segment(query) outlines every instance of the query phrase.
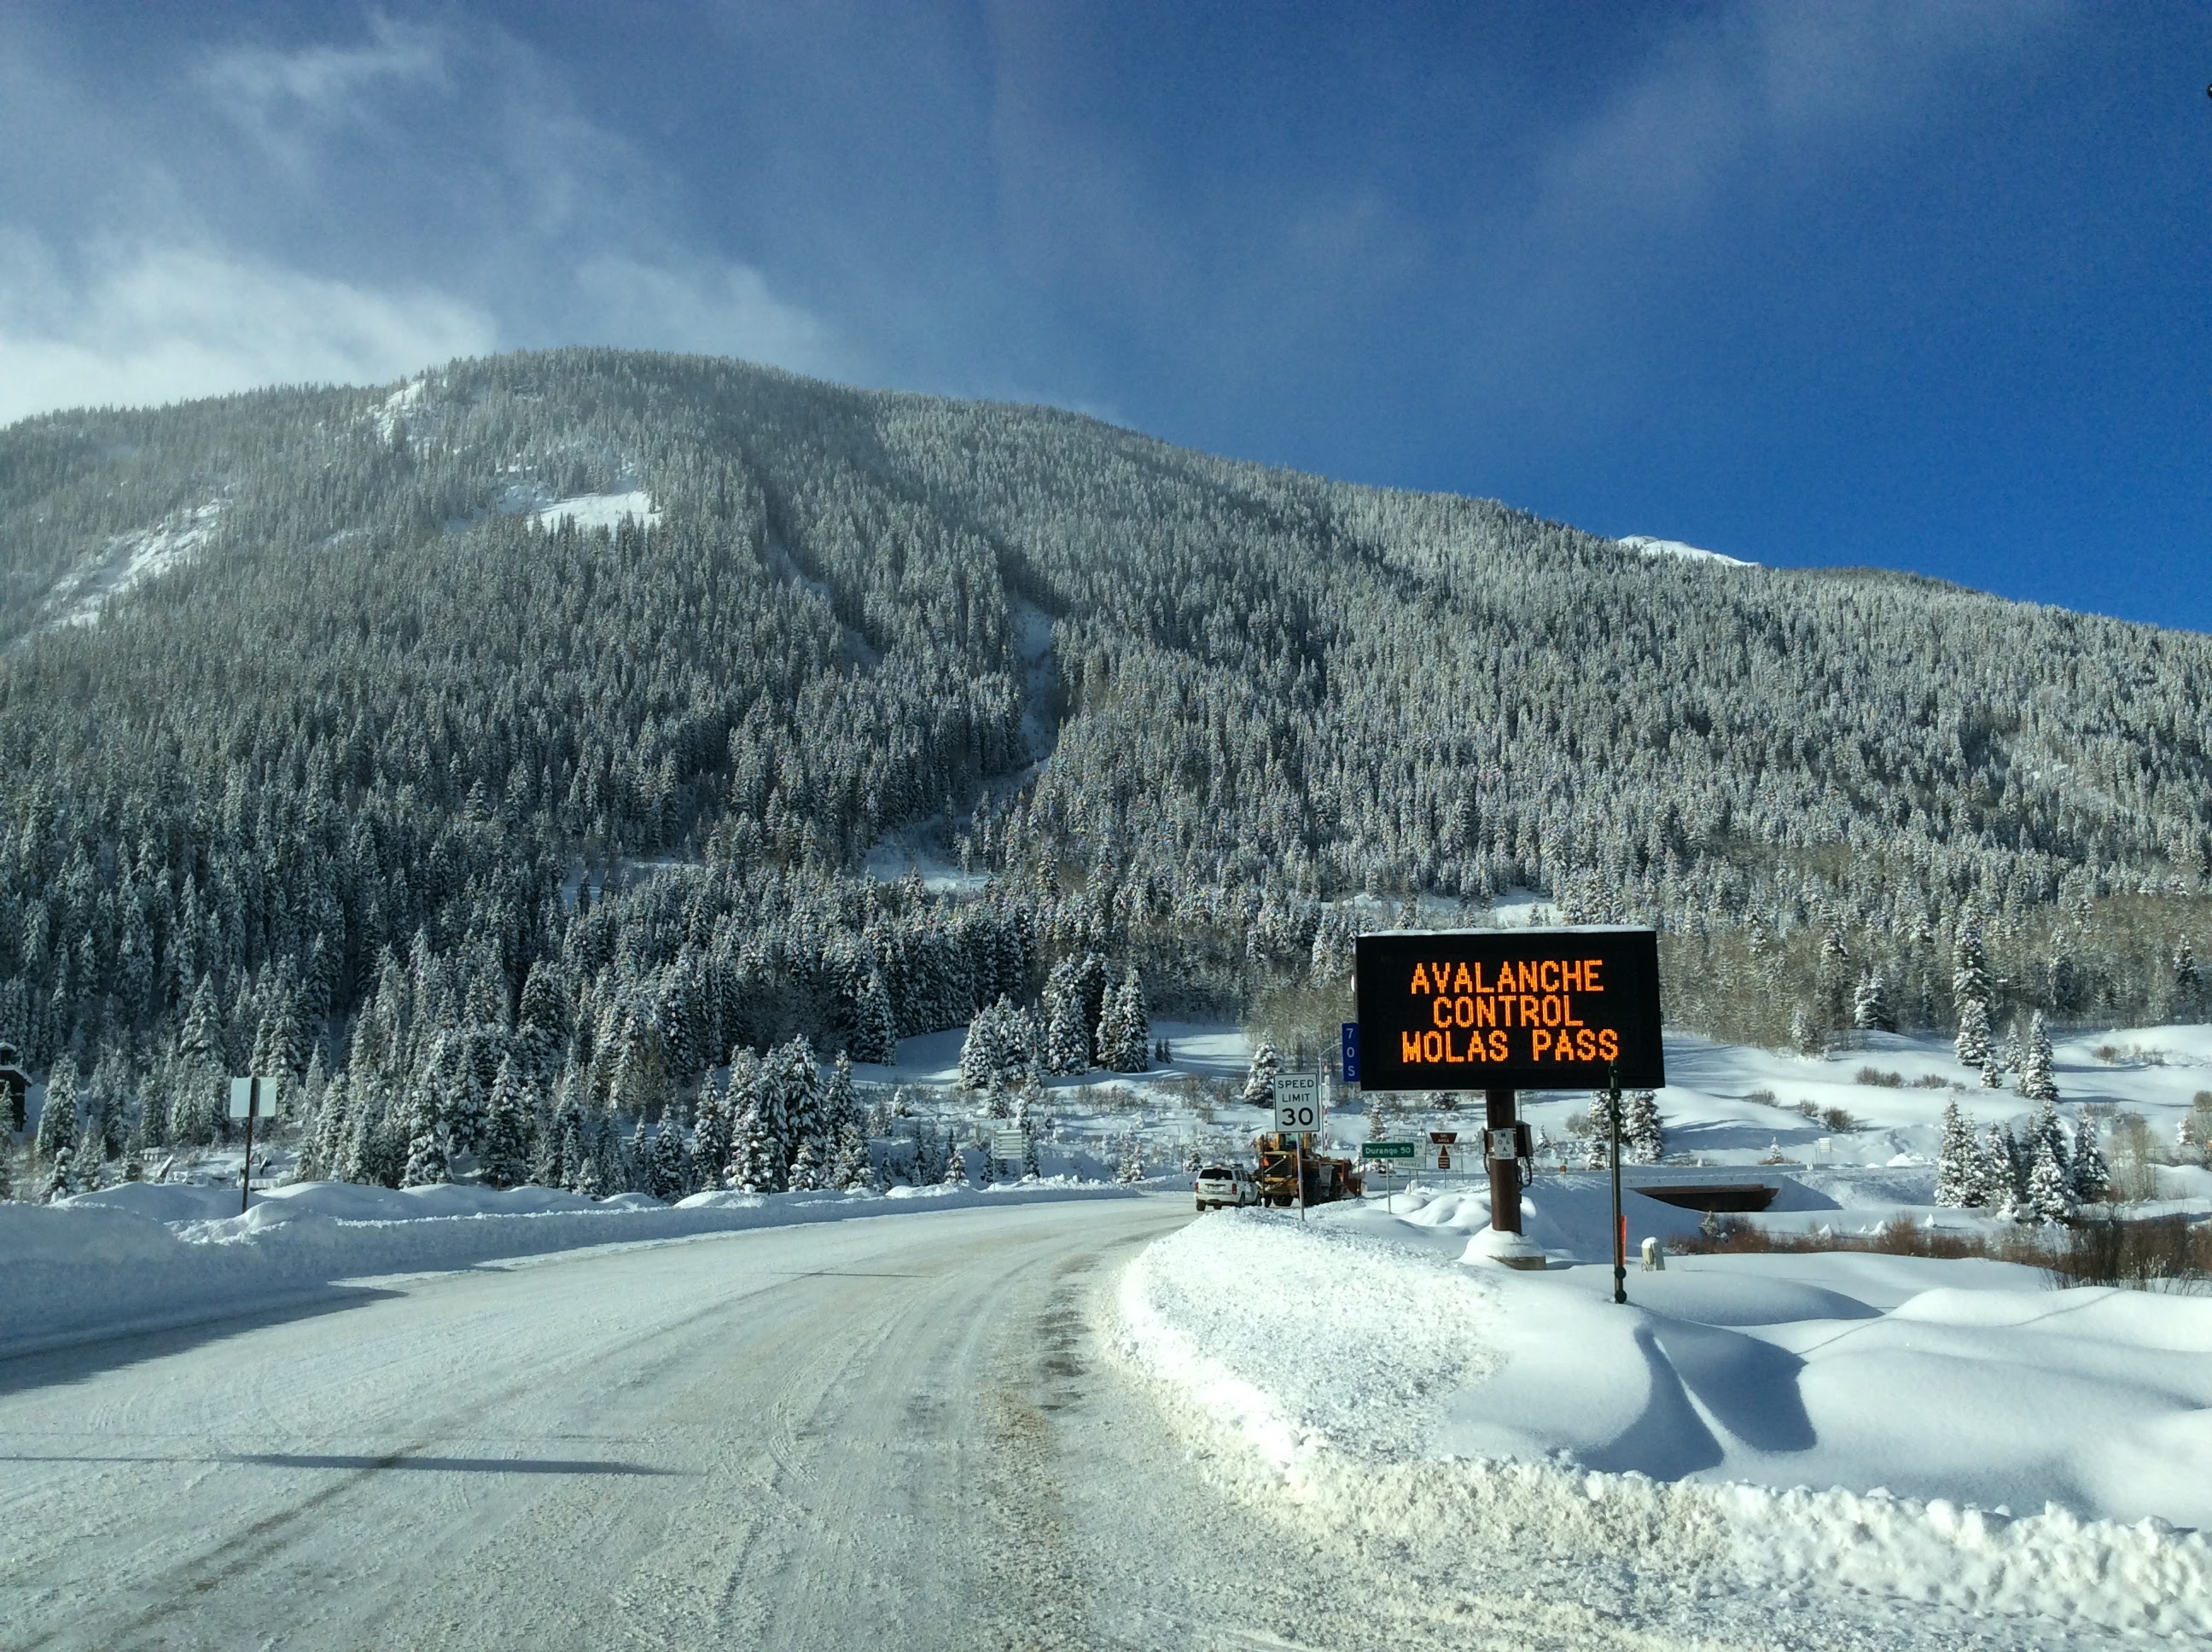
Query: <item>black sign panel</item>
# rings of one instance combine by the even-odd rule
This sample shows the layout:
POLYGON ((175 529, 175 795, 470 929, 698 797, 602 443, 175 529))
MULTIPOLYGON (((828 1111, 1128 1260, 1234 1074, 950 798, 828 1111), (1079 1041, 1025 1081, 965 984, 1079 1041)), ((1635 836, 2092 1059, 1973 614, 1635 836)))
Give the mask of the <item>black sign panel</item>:
POLYGON ((1621 1085, 1652 1089, 1665 1084, 1656 932, 1648 928, 1589 926, 1454 932, 1389 932, 1358 937, 1356 970, 1364 1088, 1395 1090, 1603 1088, 1616 1065, 1621 1085))

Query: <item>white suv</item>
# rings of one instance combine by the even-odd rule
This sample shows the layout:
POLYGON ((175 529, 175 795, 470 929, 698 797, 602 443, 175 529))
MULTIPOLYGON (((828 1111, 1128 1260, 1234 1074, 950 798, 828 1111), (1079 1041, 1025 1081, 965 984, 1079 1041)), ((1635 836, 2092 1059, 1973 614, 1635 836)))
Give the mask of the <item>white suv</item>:
POLYGON ((1249 1173, 1240 1165, 1212 1165, 1200 1170, 1194 1182, 1196 1209, 1201 1212, 1212 1208, 1243 1206, 1258 1203, 1258 1192, 1249 1173))

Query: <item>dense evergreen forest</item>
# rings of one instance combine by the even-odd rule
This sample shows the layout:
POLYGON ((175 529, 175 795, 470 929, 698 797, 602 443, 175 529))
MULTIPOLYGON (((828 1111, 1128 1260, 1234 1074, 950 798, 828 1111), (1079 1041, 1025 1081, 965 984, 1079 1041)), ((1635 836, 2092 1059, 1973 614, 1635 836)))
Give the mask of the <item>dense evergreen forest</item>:
MULTIPOLYGON (((291 1074, 325 1169, 392 1181, 428 1137, 464 1152, 554 1155, 676 1112, 699 1130, 821 1110, 793 1050, 879 1059, 892 1037, 960 1023, 1002 999, 1042 1043, 1076 973, 1092 982, 1075 1043, 1099 1039, 1102 1001, 1255 1017, 1297 1045, 1344 1011, 1351 937, 1360 928, 1481 920, 1497 894, 1540 891, 1570 920, 1662 926, 1671 1022, 1733 1039, 1814 1043, 1851 1024, 2014 1023, 2197 1017, 2212 831, 2212 639, 2027 605, 1878 571, 1772 571, 1651 556, 1492 501, 1377 490, 1206 457, 1065 412, 843 389, 728 361, 577 349, 457 363, 395 388, 278 390, 150 411, 70 411, 0 430, 0 1033, 79 1105, 102 1154, 220 1133, 223 1074, 291 1074), (971 874, 879 880, 862 861, 894 832, 971 874), (627 494, 636 512, 594 528, 592 500, 627 494)), ((787 1177, 807 1130, 779 1125, 766 1179, 787 1177)))

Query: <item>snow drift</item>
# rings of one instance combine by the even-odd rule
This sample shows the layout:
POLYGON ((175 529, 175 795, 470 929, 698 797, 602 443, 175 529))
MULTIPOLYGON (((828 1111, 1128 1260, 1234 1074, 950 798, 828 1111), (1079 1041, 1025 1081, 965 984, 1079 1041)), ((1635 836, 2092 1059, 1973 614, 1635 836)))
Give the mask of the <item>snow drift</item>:
POLYGON ((305 1183, 259 1194, 246 1215, 237 1215, 234 1189, 132 1183, 41 1206, 0 1202, 0 1348, 11 1350, 246 1309, 315 1293, 337 1280, 449 1269, 594 1245, 665 1241, 763 1227, 1039 1200, 1132 1196, 1126 1189, 1066 1181, 1004 1184, 991 1189, 901 1187, 888 1193, 699 1193, 671 1206, 638 1193, 604 1200, 535 1187, 501 1191, 454 1184, 398 1191, 342 1183, 305 1183))
POLYGON ((1211 1216, 1149 1248, 1124 1273, 1118 1303, 1122 1355, 1227 1450, 1256 1457, 1311 1521, 1385 1536, 1424 1564, 1465 1572, 1475 1588, 1485 1547, 1504 1540, 1558 1556, 1610 1557, 1728 1590, 1750 1585, 1803 1600, 1844 1591, 2072 1624, 2193 1636, 2212 1633, 2212 1544, 2172 1522, 2212 1523, 2212 1302, 2102 1291, 2048 1291, 2029 1269, 1863 1255, 1678 1259, 1665 1273, 1632 1275, 1633 1307, 1613 1305, 1609 1268, 1559 1268, 1540 1275, 1459 1265, 1422 1234, 1394 1243, 1360 1211, 1306 1224, 1261 1212, 1211 1216))

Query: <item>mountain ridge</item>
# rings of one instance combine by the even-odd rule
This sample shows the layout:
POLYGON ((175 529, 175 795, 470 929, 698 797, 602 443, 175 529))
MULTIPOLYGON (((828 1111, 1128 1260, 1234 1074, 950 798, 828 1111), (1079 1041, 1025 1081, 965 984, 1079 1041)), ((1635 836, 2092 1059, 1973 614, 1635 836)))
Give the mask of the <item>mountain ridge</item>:
POLYGON ((48 415, 0 430, 0 641, 23 641, 0 665, 0 1026, 41 1070, 66 1051, 166 1096, 263 1045, 381 1077, 395 1108, 466 1029, 538 1027, 590 1106, 659 1106, 729 1054, 801 1034, 853 1050, 1039 998, 1062 963, 1137 967, 1158 1001, 1252 1015, 1311 1043, 1344 1008, 1349 930, 1412 902, 1459 902, 1472 922, 1504 890, 1540 890, 1568 920, 1650 921, 1666 932, 1670 1015, 1684 1025, 1767 1043, 1834 1036, 1875 975, 1910 1022, 1948 1023, 1952 953, 1969 928, 1986 931, 2006 1014, 2122 1019, 2196 1005, 2212 829, 2212 638, 2025 604, 1887 571, 1777 569, 1655 557, 1492 501, 1374 489, 1188 451, 1073 411, 849 389, 719 360, 579 349, 459 361, 389 387, 273 390, 162 410, 48 415), (36 629, 55 585, 103 545, 221 498, 195 554, 107 606, 97 624, 36 629), (864 872, 891 834, 963 872, 938 891, 864 872), (647 498, 599 522, 499 505, 647 498), (578 865, 617 873, 588 910, 570 904, 578 865))

